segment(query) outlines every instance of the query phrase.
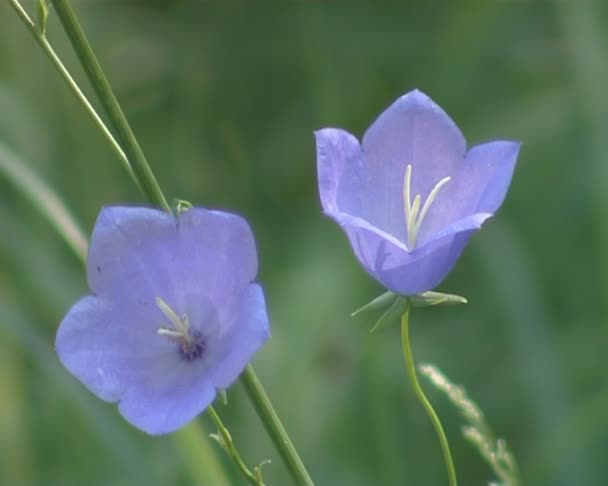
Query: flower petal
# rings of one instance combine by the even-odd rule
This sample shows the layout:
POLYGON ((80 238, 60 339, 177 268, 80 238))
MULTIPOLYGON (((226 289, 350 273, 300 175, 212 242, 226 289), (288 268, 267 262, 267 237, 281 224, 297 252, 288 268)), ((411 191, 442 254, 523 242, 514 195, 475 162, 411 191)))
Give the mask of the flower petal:
POLYGON ((243 218, 229 213, 196 208, 186 211, 176 218, 160 210, 130 207, 107 207, 101 211, 93 231, 87 265, 87 275, 91 290, 98 295, 145 306, 154 306, 154 297, 159 296, 170 303, 179 302, 184 289, 219 300, 252 281, 257 273, 257 257, 254 239, 250 227, 243 218))
POLYGON ((118 308, 108 301, 98 297, 88 296, 78 301, 70 310, 61 323, 57 332, 55 345, 58 356, 63 365, 90 390, 101 399, 108 401, 118 401, 129 387, 140 382, 142 370, 155 371, 163 364, 167 355, 175 351, 174 345, 156 335, 157 327, 141 324, 146 322, 146 315, 138 315, 139 310, 130 312, 126 309, 118 308))
POLYGON ((352 247, 359 261, 367 272, 389 290, 401 295, 413 295, 430 290, 440 283, 450 271, 465 247, 472 233, 480 228, 482 223, 491 215, 483 213, 479 213, 458 222, 444 232, 436 239, 410 253, 403 244, 362 220, 346 215, 339 215, 335 218, 347 233, 352 247))
MULTIPOLYGON (((156 209, 137 207, 106 207, 101 210, 92 233, 87 262, 87 277, 90 289, 98 296, 127 298, 133 301, 140 299, 150 300, 156 295, 165 295, 170 281, 168 262, 173 258, 172 251, 177 245, 177 223, 174 217, 167 213, 156 209)), ((148 305, 154 305, 151 300, 148 305)))
POLYGON ((418 240, 419 245, 423 245, 427 242, 436 238, 437 233, 457 221, 478 212, 494 213, 499 207, 503 201, 510 183, 521 143, 511 141, 494 141, 489 143, 476 146, 470 149, 460 170, 442 190, 428 214, 421 228, 418 240))
POLYGON ((472 191, 477 187, 479 196, 474 211, 494 213, 503 202, 512 178, 521 143, 512 141, 496 141, 472 147, 466 156, 465 165, 465 178, 468 189, 472 191))
POLYGON ((60 325, 56 339, 56 350, 63 365, 91 391, 103 400, 114 402, 119 401, 119 410, 124 417, 135 426, 151 434, 160 434, 170 432, 186 424, 209 405, 215 396, 215 388, 210 379, 208 370, 212 367, 211 356, 204 355, 200 360, 186 361, 180 354, 177 344, 157 334, 158 327, 152 319, 152 326, 142 315, 130 313, 101 298, 89 296, 77 302, 68 313, 60 325))
POLYGON ((235 311, 231 326, 225 330, 225 333, 220 342, 216 343, 213 360, 216 365, 214 370, 210 370, 211 379, 217 388, 224 389, 230 386, 238 377, 261 346, 270 338, 269 321, 266 310, 265 298, 261 287, 257 284, 249 284, 235 306, 235 311))
POLYGON ((403 192, 403 173, 400 180, 392 179, 388 173, 370 165, 363 155, 359 143, 354 136, 342 130, 328 128, 316 132, 318 177, 321 200, 325 212, 330 215, 334 213, 346 213, 366 220, 376 227, 400 239, 405 239, 406 229, 404 215, 403 192))
MULTIPOLYGON (((365 164, 363 160, 359 143, 355 137, 344 130, 332 128, 326 128, 315 132, 317 155, 317 167, 319 190, 320 197, 323 209, 327 212, 335 212, 340 211, 338 204, 338 191, 345 172, 352 165, 362 170, 365 164)), ((342 202, 346 208, 342 212, 350 212, 349 204, 342 202)))
MULTIPOLYGON (((362 141, 363 154, 368 163, 369 177, 377 180, 376 197, 380 196, 381 191, 395 192, 391 197, 400 202, 398 213, 403 214, 403 182, 407 164, 412 165, 411 188, 412 199, 418 193, 424 200, 437 183, 446 176, 453 176, 457 173, 466 153, 466 142, 460 130, 446 113, 424 93, 414 90, 401 97, 382 113, 366 132, 362 141)), ((384 208, 390 212, 395 209, 392 205, 384 208)))
MULTIPOLYGON (((172 377, 160 385, 150 389, 135 388, 129 389, 119 403, 119 410, 125 419, 147 433, 155 435, 173 432, 185 425, 192 420, 212 403, 216 395, 216 389, 206 377, 197 377, 190 373, 174 373, 172 377)), ((193 371, 187 367, 185 371, 193 371)))
POLYGON ((193 208, 179 215, 179 242, 176 250, 180 266, 178 274, 180 279, 178 283, 180 289, 188 289, 188 292, 209 296, 215 303, 220 315, 220 321, 223 321, 223 311, 226 307, 224 300, 239 295, 243 288, 255 279, 257 272, 257 252, 254 237, 250 227, 246 220, 235 214, 198 208, 193 208))

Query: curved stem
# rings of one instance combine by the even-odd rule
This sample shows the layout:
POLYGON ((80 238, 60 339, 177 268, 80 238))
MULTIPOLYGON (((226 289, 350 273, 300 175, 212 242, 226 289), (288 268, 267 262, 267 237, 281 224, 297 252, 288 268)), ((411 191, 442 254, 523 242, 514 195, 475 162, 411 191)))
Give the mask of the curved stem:
POLYGON ((127 155, 142 190, 149 200, 168 212, 172 211, 131 128, 124 114, 81 26, 68 0, 54 0, 53 4, 60 20, 79 59, 96 93, 117 133, 127 155))
POLYGON ((289 437, 251 365, 248 365, 240 378, 240 380, 246 391, 259 417, 288 468, 295 483, 299 486, 315 486, 300 457, 289 437))
POLYGON ((222 447, 234 461, 243 475, 252 486, 265 486, 261 479, 251 472, 240 456, 232 440, 232 438, 228 430, 224 425, 219 416, 211 404, 206 411, 216 426, 219 434, 218 441, 222 447))
POLYGON ((409 335, 409 310, 411 306, 408 304, 401 318, 401 334, 402 346, 407 372, 415 394, 417 398, 425 410, 431 421, 436 431, 442 450, 447 471, 450 486, 457 486, 456 475, 447 438, 440 421, 437 415, 429 401, 425 395, 417 379, 416 370, 411 349, 409 335))

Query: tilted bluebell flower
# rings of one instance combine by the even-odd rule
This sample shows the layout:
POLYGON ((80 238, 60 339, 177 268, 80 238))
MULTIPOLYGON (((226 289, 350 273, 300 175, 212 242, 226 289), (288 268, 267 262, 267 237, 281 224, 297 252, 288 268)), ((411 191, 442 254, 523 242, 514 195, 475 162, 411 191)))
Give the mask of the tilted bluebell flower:
POLYGON ((318 178, 321 202, 325 213, 336 221, 344 230, 358 259, 366 271, 388 289, 400 295, 413 295, 427 291, 438 285, 452 268, 468 242, 470 237, 502 204, 512 177, 520 146, 518 141, 495 141, 472 147, 467 151, 465 139, 459 129, 443 110, 422 92, 415 90, 401 97, 382 113, 364 135, 361 143, 352 135, 342 129, 328 128, 316 132, 318 178))
POLYGON ((269 337, 269 325, 262 288, 254 282, 257 271, 257 257, 254 239, 248 224, 239 216, 223 212, 194 208, 174 216, 155 209, 135 207, 107 207, 101 211, 92 234, 87 263, 87 279, 92 294, 81 299, 72 307, 61 323, 56 338, 56 350, 63 365, 100 399, 119 403, 119 411, 133 425, 151 434, 169 433, 185 425, 212 402, 218 390, 224 389, 233 383, 257 351, 269 337))

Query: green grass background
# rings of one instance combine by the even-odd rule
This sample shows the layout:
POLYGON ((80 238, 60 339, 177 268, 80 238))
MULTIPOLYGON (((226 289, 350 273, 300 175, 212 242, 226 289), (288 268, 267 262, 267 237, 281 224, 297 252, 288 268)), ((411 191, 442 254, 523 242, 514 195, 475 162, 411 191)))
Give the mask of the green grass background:
MULTIPOLYGON (((599 0, 374 2, 321 1, 253 2, 74 0, 74 5, 167 196, 240 213, 252 223, 260 256, 260 279, 266 290, 274 337, 255 358, 255 367, 318 485, 338 486, 447 484, 440 450, 431 426, 407 385, 396 327, 369 337, 373 317, 349 318, 350 312, 383 290, 360 269, 341 230, 321 215, 316 189, 313 130, 327 126, 343 127, 358 135, 398 96, 415 87, 426 92, 454 118, 471 144, 499 137, 524 141, 511 190, 497 217, 475 236, 458 265, 438 289, 468 296, 469 305, 413 313, 412 336, 416 360, 435 363, 480 404, 497 433, 506 439, 518 458, 526 485, 604 485, 608 474, 608 376, 606 363, 608 299, 608 6, 599 0)), ((93 397, 60 366, 52 348, 56 327, 71 304, 87 291, 83 268, 52 229, 7 180, 0 176, 0 485, 215 485, 204 477, 209 469, 185 442, 172 437, 150 438, 122 421, 114 407, 93 397)), ((0 5, 0 140, 59 192, 88 234, 101 206, 107 204, 143 204, 142 198, 102 138, 6 2, 0 5)), ((229 390, 229 406, 219 407, 247 463, 273 459, 264 470, 268 486, 286 486, 290 480, 238 384, 229 390)), ((493 475, 461 435, 458 413, 425 383, 448 432, 461 485, 486 485, 493 475)), ((90 91, 53 11, 48 36, 89 94, 90 91)), ((243 484, 218 449, 232 484, 243 484)))

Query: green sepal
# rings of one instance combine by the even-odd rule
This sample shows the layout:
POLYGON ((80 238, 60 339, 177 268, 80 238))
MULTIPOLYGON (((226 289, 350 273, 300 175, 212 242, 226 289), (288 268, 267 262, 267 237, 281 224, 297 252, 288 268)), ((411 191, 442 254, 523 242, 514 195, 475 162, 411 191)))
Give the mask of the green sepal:
POLYGON ((227 393, 225 389, 221 389, 217 391, 217 396, 222 405, 227 406, 228 404, 228 398, 227 393))
POLYGON ((441 305, 444 306, 450 306, 462 304, 467 304, 467 299, 459 295, 428 291, 421 294, 410 296, 408 297, 413 307, 425 307, 441 305))
POLYGON ((398 321, 403 313, 406 311, 408 304, 409 306, 408 298, 399 296, 395 296, 395 298, 391 305, 390 305, 376 322, 370 330, 370 334, 378 330, 386 327, 395 321, 398 321))
POLYGON ((387 291, 352 313, 351 316, 352 318, 361 313, 375 311, 384 309, 393 304, 393 303, 398 296, 394 293, 390 291, 387 291))
POLYGON ((412 307, 449 306, 467 303, 467 299, 459 295, 428 291, 421 294, 406 296, 400 296, 391 291, 387 291, 374 299, 351 314, 353 317, 361 313, 384 310, 384 312, 371 328, 370 334, 392 323, 393 321, 398 320, 405 311, 408 304, 412 304, 412 307))

